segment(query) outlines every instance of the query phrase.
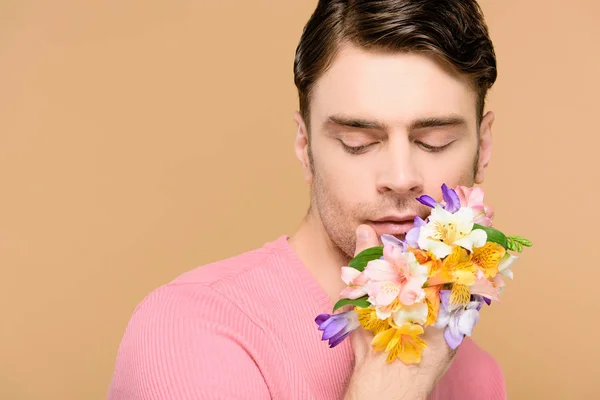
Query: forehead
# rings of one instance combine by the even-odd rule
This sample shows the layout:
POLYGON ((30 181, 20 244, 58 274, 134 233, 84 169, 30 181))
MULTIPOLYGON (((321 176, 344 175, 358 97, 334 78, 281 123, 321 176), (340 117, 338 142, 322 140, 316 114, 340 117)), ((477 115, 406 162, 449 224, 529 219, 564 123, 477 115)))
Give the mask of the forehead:
POLYGON ((366 118, 376 118, 392 126, 408 126, 414 120, 422 118, 441 117, 452 114, 464 117, 470 126, 475 124, 476 117, 475 94, 466 78, 449 70, 431 56, 415 53, 398 53, 370 52, 354 46, 347 45, 342 48, 330 67, 316 83, 311 100, 311 124, 321 122, 333 114, 343 114, 366 118))

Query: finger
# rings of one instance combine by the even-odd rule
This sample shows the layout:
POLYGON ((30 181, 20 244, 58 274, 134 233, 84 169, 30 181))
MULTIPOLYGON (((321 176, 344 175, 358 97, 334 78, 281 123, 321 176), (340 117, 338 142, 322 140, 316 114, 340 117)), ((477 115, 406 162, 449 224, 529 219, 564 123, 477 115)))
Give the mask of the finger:
POLYGON ((379 242, 377 234, 373 228, 368 225, 362 224, 357 227, 356 232, 356 239, 355 256, 366 249, 371 247, 375 247, 379 245, 379 242))

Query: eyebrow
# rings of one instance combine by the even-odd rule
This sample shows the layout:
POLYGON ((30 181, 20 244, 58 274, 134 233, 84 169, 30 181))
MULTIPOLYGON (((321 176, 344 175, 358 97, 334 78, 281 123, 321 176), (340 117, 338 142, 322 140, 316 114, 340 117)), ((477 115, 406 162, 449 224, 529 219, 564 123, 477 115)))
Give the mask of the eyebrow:
MULTIPOLYGON (((337 126, 364 129, 378 130, 387 132, 390 131, 389 126, 376 120, 369 120, 341 115, 330 115, 324 123, 324 127, 333 125, 337 126)), ((450 116, 438 117, 432 117, 420 119, 410 122, 409 131, 434 127, 455 126, 466 126, 467 124, 466 120, 462 117, 457 115, 448 115, 450 116)))

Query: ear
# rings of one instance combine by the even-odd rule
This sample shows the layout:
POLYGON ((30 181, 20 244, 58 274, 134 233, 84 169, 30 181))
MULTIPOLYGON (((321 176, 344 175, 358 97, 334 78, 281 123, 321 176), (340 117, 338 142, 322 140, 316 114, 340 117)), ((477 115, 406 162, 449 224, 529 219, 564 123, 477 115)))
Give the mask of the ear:
POLYGON ((492 134, 491 129, 496 116, 490 110, 482 119, 479 130, 479 156, 475 176, 475 183, 479 184, 483 183, 485 175, 485 170, 490 162, 492 151, 492 134))
POLYGON ((309 142, 307 129, 300 113, 296 111, 294 114, 294 119, 297 125, 297 132, 294 145, 296 155, 300 162, 305 180, 308 184, 311 184, 313 180, 313 175, 310 163, 309 150, 309 142))

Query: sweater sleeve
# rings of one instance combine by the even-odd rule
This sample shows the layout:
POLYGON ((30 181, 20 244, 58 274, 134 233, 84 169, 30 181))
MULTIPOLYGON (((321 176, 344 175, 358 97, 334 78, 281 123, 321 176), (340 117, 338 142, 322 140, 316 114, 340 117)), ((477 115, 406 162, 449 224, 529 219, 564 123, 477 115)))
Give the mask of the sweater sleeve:
POLYGON ((234 304, 207 286, 185 284, 162 287, 150 294, 136 309, 127 327, 118 351, 115 369, 108 392, 107 400, 143 400, 232 399, 270 399, 269 389, 252 354, 253 340, 261 335, 261 330, 234 304))

